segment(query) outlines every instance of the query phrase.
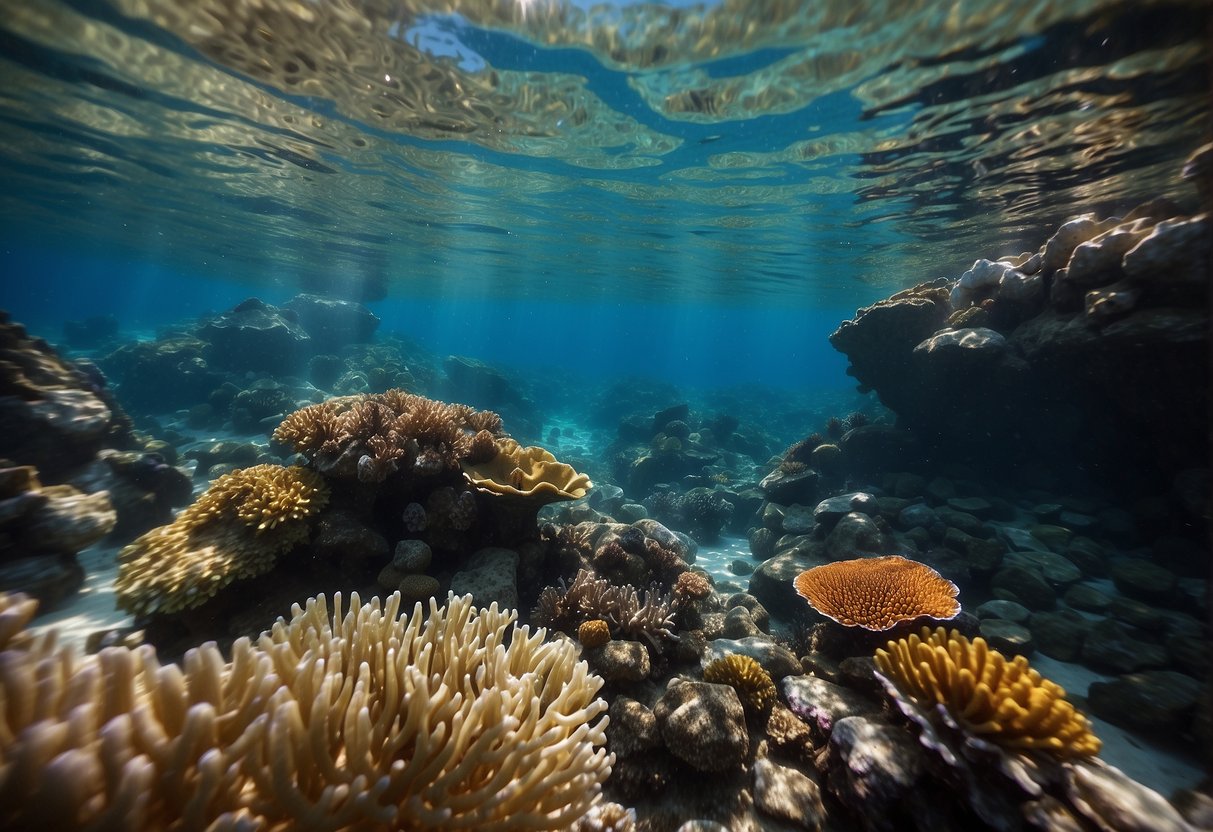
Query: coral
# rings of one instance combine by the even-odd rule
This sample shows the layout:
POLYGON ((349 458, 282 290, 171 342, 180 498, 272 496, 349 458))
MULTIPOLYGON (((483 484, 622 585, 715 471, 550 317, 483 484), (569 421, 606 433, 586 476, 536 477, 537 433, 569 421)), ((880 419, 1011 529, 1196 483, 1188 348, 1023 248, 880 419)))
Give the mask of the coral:
POLYGON ((846 432, 846 427, 843 420, 836 416, 830 416, 826 423, 826 432, 827 436, 833 439, 838 439, 846 432))
POLYGON ((612 631, 632 640, 642 639, 659 650, 659 639, 676 640, 670 598, 652 588, 641 595, 632 585, 615 586, 605 579, 597 578, 589 569, 581 569, 568 587, 562 582, 557 586, 545 588, 540 594, 533 618, 538 623, 565 630, 588 620, 602 619, 608 622, 612 631))
POLYGON ((608 621, 601 619, 592 619, 581 623, 577 630, 577 636, 580 643, 587 648, 599 647, 607 643, 611 639, 608 621))
POLYGON ((672 591, 675 599, 698 599, 706 597, 711 594, 712 587, 708 578, 702 574, 688 570, 679 574, 674 582, 672 591))
POLYGON ((597 569, 607 569, 621 565, 628 559, 628 553, 618 540, 611 540, 597 549, 593 557, 593 563, 597 569))
POLYGON ((320 475, 297 466, 289 468, 266 464, 234 471, 219 478, 171 523, 144 534, 119 552, 119 572, 115 587, 119 606, 133 613, 174 612, 202 604, 233 580, 258 576, 270 570, 278 554, 306 541, 309 533, 308 520, 328 502, 328 489, 320 475))
POLYGON ((895 555, 835 562, 812 568, 798 575, 794 581, 795 590, 818 612, 843 625, 874 631, 885 631, 902 622, 924 617, 947 620, 959 614, 960 606, 956 599, 959 588, 926 565, 895 555))
POLYGON ((864 426, 870 423, 869 417, 864 412, 856 411, 849 414, 843 421, 844 432, 860 427, 864 426))
POLYGON ((733 504, 713 490, 705 488, 695 488, 688 492, 683 499, 682 512, 685 522, 690 526, 690 530, 703 540, 712 541, 718 539, 721 529, 731 520, 734 509, 733 504))
POLYGON ((679 575, 684 573, 688 567, 686 562, 676 550, 663 546, 656 540, 650 538, 645 540, 645 552, 644 556, 650 570, 659 581, 666 585, 676 580, 679 575))
POLYGON ((68 649, 56 649, 53 634, 35 638, 22 631, 35 606, 19 596, 0 596, 0 680, 6 701, 0 715, 4 754, 0 770, 0 826, 11 829, 251 829, 548 830, 567 829, 595 805, 614 760, 604 749, 606 703, 595 695, 602 686, 568 641, 545 642, 546 632, 517 628, 511 611, 475 609, 470 596, 417 606, 401 617, 399 595, 361 605, 356 593, 347 612, 340 597, 311 599, 256 640, 239 639, 227 663, 212 642, 187 652, 182 665, 160 665, 152 648, 110 648, 80 659, 68 649))
POLYGON ((704 669, 703 676, 705 682, 728 685, 735 690, 743 706, 752 713, 762 713, 768 710, 778 698, 777 689, 769 673, 753 658, 739 654, 731 654, 710 662, 704 669))
POLYGON ((1021 655, 1010 660, 988 647, 983 638, 967 639, 958 632, 941 628, 889 642, 887 650, 878 650, 875 658, 880 678, 894 699, 907 699, 922 709, 942 708, 962 730, 1007 748, 1043 750, 1063 759, 1096 755, 1102 744, 1092 732, 1088 721, 1066 700, 1064 688, 1040 676, 1021 655))
POLYGON ((783 464, 792 465, 796 463, 807 465, 810 461, 813 450, 825 441, 823 436, 819 433, 813 433, 788 447, 782 456, 783 464))
POLYGON ((525 498, 529 501, 541 504, 563 500, 581 499, 592 485, 588 477, 575 471, 571 466, 558 462, 551 453, 540 447, 523 447, 513 439, 505 438, 498 442, 499 452, 492 460, 479 464, 464 461, 463 469, 470 482, 478 488, 493 494, 525 498))
POLYGON ((306 407, 287 416, 274 432, 274 440, 290 446, 311 459, 320 471, 330 476, 355 477, 364 482, 380 482, 399 471, 410 471, 420 476, 433 476, 457 470, 461 461, 485 455, 495 442, 493 434, 501 430, 500 416, 492 412, 476 411, 466 405, 445 403, 395 389, 383 393, 341 397, 306 407))

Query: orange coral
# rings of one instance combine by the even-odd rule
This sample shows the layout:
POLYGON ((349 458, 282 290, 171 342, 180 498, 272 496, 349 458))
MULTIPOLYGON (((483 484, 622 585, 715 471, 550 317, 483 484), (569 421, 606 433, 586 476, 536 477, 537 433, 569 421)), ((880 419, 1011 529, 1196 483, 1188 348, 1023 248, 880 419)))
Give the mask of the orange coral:
POLYGON ((941 627, 933 631, 924 627, 920 635, 888 642, 887 650, 876 650, 875 662, 893 697, 908 699, 921 708, 931 709, 940 704, 963 730, 1005 747, 1042 750, 1063 758, 1097 755, 1102 743, 1091 731, 1089 721, 1066 700, 1064 688, 1040 676, 1021 655, 1009 660, 979 637, 970 641, 955 630, 949 632, 941 627))
POLYGON ((583 646, 592 649, 606 644, 611 638, 608 621, 600 619, 594 619, 583 622, 577 629, 578 639, 583 646))
POLYGON ((815 567, 798 575, 794 581, 795 589, 815 610, 841 624, 876 631, 887 630, 899 623, 925 617, 943 620, 954 618, 960 611, 957 587, 928 566, 896 555, 842 561, 815 567))

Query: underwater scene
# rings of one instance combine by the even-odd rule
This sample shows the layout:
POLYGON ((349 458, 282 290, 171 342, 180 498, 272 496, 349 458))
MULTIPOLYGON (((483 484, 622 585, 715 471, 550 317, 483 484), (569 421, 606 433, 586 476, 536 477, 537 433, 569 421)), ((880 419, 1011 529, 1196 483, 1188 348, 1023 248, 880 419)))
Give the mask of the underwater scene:
POLYGON ((616 832, 1180 832, 1213 829, 1210 276, 1213 271, 1213 6, 1205 0, 669 0, 0 0, 0 830, 424 830, 616 832))

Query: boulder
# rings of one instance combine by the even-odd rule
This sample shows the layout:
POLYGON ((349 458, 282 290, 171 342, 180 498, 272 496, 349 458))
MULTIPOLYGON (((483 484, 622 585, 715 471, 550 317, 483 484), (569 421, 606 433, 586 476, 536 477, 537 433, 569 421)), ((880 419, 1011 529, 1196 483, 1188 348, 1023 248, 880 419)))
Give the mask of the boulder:
POLYGON ((299 324, 311 339, 311 350, 315 353, 335 353, 348 344, 368 342, 380 324, 379 318, 363 305, 353 301, 334 299, 312 294, 300 294, 285 303, 282 307, 293 312, 299 324))
POLYGON ((497 547, 488 547, 478 551, 471 556, 462 570, 455 573, 451 580, 451 591, 457 595, 471 594, 478 605, 486 607, 495 602, 503 609, 518 609, 518 594, 516 579, 519 556, 514 550, 497 547))
POLYGON ((290 375, 302 372, 307 358, 312 353, 311 338, 297 321, 293 312, 280 310, 255 298, 250 298, 227 312, 203 322, 197 329, 197 336, 209 345, 205 353, 207 360, 216 366, 235 372, 267 372, 274 375, 290 375))
POLYGON ((730 686, 674 679, 657 702, 654 711, 666 748, 676 757, 696 770, 711 772, 735 771, 741 769, 749 756, 750 746, 744 711, 736 692, 730 686))

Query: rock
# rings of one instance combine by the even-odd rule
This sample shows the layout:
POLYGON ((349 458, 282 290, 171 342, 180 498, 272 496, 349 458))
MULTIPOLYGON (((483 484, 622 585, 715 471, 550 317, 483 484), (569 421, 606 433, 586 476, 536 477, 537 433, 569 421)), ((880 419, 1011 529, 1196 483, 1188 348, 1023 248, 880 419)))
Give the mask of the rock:
POLYGON ((1061 552, 1065 550, 1070 541, 1074 537, 1072 530, 1061 526, 1050 524, 1037 524, 1030 528, 1030 534, 1052 551, 1061 552))
POLYGON ((1128 596, 1146 601, 1157 601, 1166 603, 1175 589, 1177 580, 1175 574, 1149 560, 1138 558, 1119 558, 1112 562, 1110 568, 1111 576, 1118 590, 1128 596))
POLYGON ((307 356, 312 352, 310 335, 294 320, 294 313, 282 311, 255 298, 250 298, 229 311, 204 322, 197 330, 198 337, 210 345, 204 353, 209 363, 234 372, 266 372, 279 376, 302 372, 307 356))
POLYGON ((730 564, 730 570, 734 575, 743 576, 751 574, 754 570, 754 566, 747 561, 740 559, 734 559, 730 564))
POLYGON ((617 696, 611 703, 608 711, 609 719, 607 734, 609 750, 621 759, 661 748, 662 741, 656 717, 652 711, 640 702, 625 696, 617 696))
POLYGON ((790 549, 763 562, 750 578, 749 590, 771 613, 784 620, 791 620, 808 609, 806 602, 797 594, 792 583, 796 576, 807 569, 829 562, 817 552, 817 547, 810 549, 790 549))
POLYGON ((369 341, 381 321, 364 306, 357 302, 328 298, 312 294, 300 294, 285 303, 282 308, 293 311, 299 323, 311 339, 311 350, 316 353, 336 353, 343 347, 349 344, 369 341))
POLYGON ((990 501, 980 497, 954 497, 947 500, 948 508, 971 515, 981 520, 990 519, 994 512, 994 506, 990 501))
POLYGON ((869 424, 847 431, 840 441, 844 467, 854 475, 872 474, 892 470, 904 470, 922 467, 925 453, 918 439, 911 431, 885 424, 869 424))
POLYGON ((616 683, 627 683, 640 682, 647 678, 651 670, 648 650, 639 642, 624 640, 611 640, 601 647, 585 650, 583 654, 590 664, 606 681, 616 683))
POLYGON ((805 774, 790 767, 776 763, 767 758, 762 758, 755 761, 753 768, 754 786, 754 804, 760 813, 790 824, 796 829, 817 830, 822 828, 826 815, 819 788, 816 782, 805 774))
POLYGON ((1160 794, 1127 776, 1118 769, 1095 760, 1077 762, 1067 770, 1067 792, 1071 802, 1099 829, 1121 832, 1192 832, 1192 828, 1172 805, 1160 794))
POLYGON ((828 535, 825 542, 825 556, 832 561, 852 559, 861 556, 866 553, 875 554, 885 553, 893 547, 891 543, 874 520, 866 515, 856 512, 852 512, 843 516, 828 535))
POLYGON ((1017 655, 1030 656, 1035 648, 1032 634, 1029 629, 1015 622, 994 618, 981 621, 980 634, 990 646, 1007 655, 1017 655))
POLYGON ((753 636, 761 636, 762 632, 751 618, 749 610, 743 607, 734 607, 727 612, 724 619, 723 636, 728 639, 738 639, 753 636))
POLYGON ((78 591, 84 580, 84 571, 74 554, 49 554, 15 558, 0 562, 0 592, 22 592, 38 600, 40 613, 54 608, 62 601, 78 591))
POLYGON ((432 549, 422 540, 401 540, 396 545, 393 556, 392 565, 402 573, 425 573, 432 561, 432 549))
POLYGON ((1092 625, 1089 621, 1071 610, 1062 610, 1055 612, 1042 612, 1034 613, 1028 623, 1037 649, 1046 656, 1062 661, 1073 662, 1078 661, 1081 656, 1087 633, 1092 625))
POLYGON ((1210 231, 1208 215, 1204 214, 1197 217, 1170 219, 1160 222, 1123 257, 1123 272, 1130 281, 1145 286, 1164 303, 1177 303, 1203 296, 1209 283, 1210 231))
POLYGON ((1161 611, 1145 603, 1131 598, 1117 597, 1111 601, 1107 611, 1111 617, 1142 630, 1155 633, 1163 629, 1166 624, 1166 619, 1161 611))
POLYGON ((861 812, 871 829, 890 830, 899 828, 897 819, 904 810, 925 774, 925 757, 913 734, 902 727, 889 725, 860 716, 842 718, 835 724, 820 765, 825 769, 828 788, 843 804, 861 812))
POLYGON ((82 494, 70 486, 44 486, 39 493, 47 500, 30 513, 20 534, 27 551, 63 554, 74 554, 102 538, 113 529, 117 521, 117 515, 111 504, 108 492, 102 491, 92 494, 82 494))
POLYGON ((759 560, 765 560, 775 554, 776 533, 770 529, 763 527, 758 527, 749 531, 748 538, 749 546, 752 556, 759 560))
POLYGON ((898 514, 896 522, 898 529, 909 530, 913 528, 921 528, 936 536, 942 536, 947 528, 933 509, 923 503, 914 503, 903 508, 898 514))
POLYGON ((1049 610, 1055 605, 1056 595, 1047 582, 1037 572, 1022 567, 1012 566, 1001 569, 994 575, 991 584, 997 596, 1004 599, 1017 601, 1030 609, 1037 610, 1049 610))
POLYGON ((647 510, 643 505, 635 503, 623 503, 619 507, 616 513, 616 517, 620 522, 627 523, 634 523, 647 517, 647 510))
POLYGON ((787 508, 784 513, 781 525, 783 531, 789 534, 804 534, 813 530, 816 524, 815 513, 804 506, 797 504, 793 504, 787 508))
POLYGON ((955 528, 947 527, 942 540, 944 546, 963 555, 965 564, 974 571, 987 574, 991 573, 1004 562, 1005 546, 997 540, 987 540, 970 535, 955 528))
POLYGON ((820 475, 816 470, 809 468, 790 473, 777 468, 760 481, 759 486, 768 500, 779 505, 806 504, 815 504, 818 496, 820 475))
POLYGON ((1095 668, 1120 673, 1130 673, 1140 670, 1165 666, 1167 662, 1167 654, 1164 647, 1135 638, 1130 630, 1122 624, 1112 619, 1104 619, 1090 627, 1082 651, 1082 661, 1095 668))
POLYGON ((779 684, 791 711, 816 730, 819 740, 828 737, 835 724, 846 717, 857 716, 874 716, 881 713, 883 707, 880 702, 848 687, 839 685, 817 676, 787 676, 779 684))
POLYGON ((1092 577, 1105 577, 1108 572, 1105 553, 1103 547, 1090 538, 1082 536, 1075 536, 1063 552, 1064 556, 1076 565, 1084 575, 1092 577))
POLYGON ((1204 691, 1200 682, 1181 673, 1167 670, 1154 670, 1128 674, 1107 682, 1091 682, 1088 699, 1092 712, 1099 717, 1120 726, 1147 732, 1167 734, 1188 732, 1193 713, 1203 700, 1204 691))
POLYGON ((865 492, 854 492, 828 498, 819 502, 812 512, 813 519, 828 531, 834 527, 840 519, 852 512, 856 512, 872 517, 877 517, 880 513, 879 503, 873 495, 865 492))
POLYGON ((760 663, 776 682, 787 676, 797 676, 804 672, 799 660, 791 651, 771 640, 769 636, 762 635, 737 638, 720 638, 710 642, 702 660, 703 665, 731 654, 738 654, 747 656, 760 663))
POLYGON ((654 711, 662 737, 668 750, 683 762, 700 771, 734 771, 743 767, 749 755, 749 740, 744 711, 735 691, 730 686, 675 679, 655 705, 654 711))
POLYGON ((357 563, 372 563, 386 559, 391 551, 390 543, 384 537, 353 516, 339 511, 327 511, 321 515, 311 542, 311 550, 314 557, 337 563, 347 559, 357 563))
POLYGON ((462 570, 455 573, 451 580, 451 591, 457 595, 471 594, 477 605, 487 607, 495 601, 501 609, 518 609, 518 594, 516 579, 519 556, 514 550, 497 547, 489 547, 479 550, 470 557, 462 570))
POLYGON ((1075 564, 1063 556, 1043 551, 1020 551, 1008 553, 1003 560, 1004 566, 1016 566, 1034 571, 1053 587, 1062 588, 1076 582, 1083 576, 1075 564))
POLYGON ((441 589, 439 581, 430 575, 410 574, 402 576, 396 588, 401 594, 403 609, 408 610, 410 606, 418 603, 422 605, 423 615, 430 599, 437 596, 441 589))
POLYGON ((481 408, 496 408, 506 405, 517 405, 522 403, 523 397, 510 380, 496 368, 474 358, 450 355, 442 362, 447 378, 447 391, 450 401, 467 402, 481 408))
POLYGON ((975 613, 979 619, 986 619, 995 618, 1022 624, 1028 621, 1032 614, 1028 608, 1014 601, 1002 600, 992 600, 983 603, 976 608, 975 613))
POLYGON ((770 634, 770 613, 762 604, 757 597, 745 592, 738 592, 728 597, 724 605, 727 610, 737 607, 743 607, 748 611, 752 620, 763 633, 770 634))

